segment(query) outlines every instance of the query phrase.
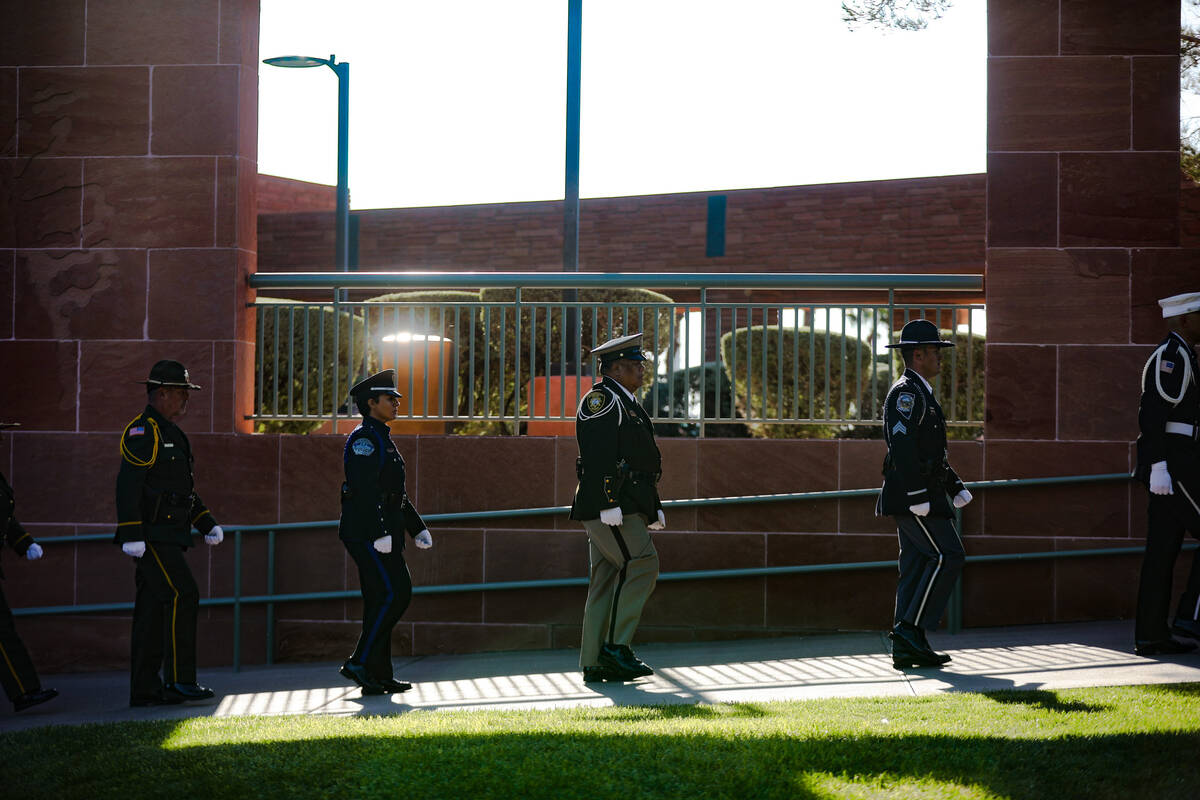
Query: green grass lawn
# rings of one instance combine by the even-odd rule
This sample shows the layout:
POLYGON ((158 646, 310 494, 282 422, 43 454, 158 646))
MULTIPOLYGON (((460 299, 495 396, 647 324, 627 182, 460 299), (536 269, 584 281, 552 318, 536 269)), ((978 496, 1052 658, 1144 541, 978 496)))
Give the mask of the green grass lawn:
POLYGON ((0 735, 2 796, 17 798, 122 798, 362 798, 574 798, 705 797, 764 798, 1118 798, 1141 799, 1200 798, 1200 684, 944 695, 922 698, 862 698, 780 703, 494 712, 418 712, 386 717, 250 717, 52 727, 0 735))

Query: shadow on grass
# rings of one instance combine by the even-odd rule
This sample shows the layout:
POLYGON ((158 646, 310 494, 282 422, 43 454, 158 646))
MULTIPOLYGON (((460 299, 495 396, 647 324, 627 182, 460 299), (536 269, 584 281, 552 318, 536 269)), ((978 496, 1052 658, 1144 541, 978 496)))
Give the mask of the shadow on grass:
POLYGON ((1063 701, 1056 692, 1041 690, 1004 690, 983 692, 983 696, 1002 704, 1025 705, 1041 708, 1050 711, 1061 713, 1095 713, 1107 710, 1112 706, 1070 701, 1063 701))
MULTIPOLYGON (((388 732, 243 744, 175 745, 175 722, 37 730, 4 741, 7 797, 101 798, 244 798, 377 797, 548 798, 645 797, 828 798, 830 793, 809 787, 833 775, 840 786, 860 786, 863 796, 904 797, 905 787, 917 787, 921 796, 976 796, 953 786, 1014 800, 1050 798, 1195 798, 1200 776, 1200 734, 1170 732, 1009 738, 969 735, 837 733, 796 736, 776 731, 759 735, 717 735, 697 729, 684 733, 637 735, 636 726, 617 732, 478 732, 424 735, 398 726, 388 732)), ((689 706, 662 708, 663 717, 707 717, 713 710, 689 706)))

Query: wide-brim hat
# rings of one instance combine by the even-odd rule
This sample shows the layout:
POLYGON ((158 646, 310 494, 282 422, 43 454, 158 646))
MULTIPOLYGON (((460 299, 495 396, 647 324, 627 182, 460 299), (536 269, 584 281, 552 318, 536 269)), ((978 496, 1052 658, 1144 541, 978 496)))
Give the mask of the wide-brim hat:
POLYGON ((1179 294, 1158 300, 1158 304, 1162 307, 1162 318, 1169 318, 1195 312, 1200 310, 1200 292, 1179 294))
POLYGON ((911 321, 904 325, 898 342, 886 345, 889 348, 916 347, 921 346, 954 347, 956 343, 941 339, 940 332, 936 325, 928 320, 921 319, 911 321))
POLYGON ((351 388, 350 393, 355 398, 372 396, 381 393, 399 398, 403 396, 396 387, 396 375, 394 369, 387 369, 360 380, 351 388))
POLYGON ((591 350, 591 355, 599 358, 602 365, 606 365, 621 359, 625 359, 637 361, 645 361, 650 359, 642 349, 641 344, 642 332, 632 334, 618 337, 609 340, 591 350))
POLYGON ((148 379, 138 382, 153 387, 163 386, 168 387, 183 387, 193 390, 199 390, 203 387, 191 382, 187 369, 179 362, 172 360, 160 360, 152 367, 148 379))

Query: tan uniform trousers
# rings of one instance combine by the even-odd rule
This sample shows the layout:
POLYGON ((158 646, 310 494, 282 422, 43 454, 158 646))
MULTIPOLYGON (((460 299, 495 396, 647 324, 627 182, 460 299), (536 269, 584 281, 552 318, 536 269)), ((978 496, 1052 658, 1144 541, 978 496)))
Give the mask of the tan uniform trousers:
POLYGON ((589 538, 590 581, 583 622, 580 655, 580 667, 597 666, 600 647, 606 643, 630 645, 646 602, 654 588, 659 571, 659 560, 643 515, 638 513, 624 515, 624 522, 619 528, 606 525, 597 519, 582 522, 589 538))

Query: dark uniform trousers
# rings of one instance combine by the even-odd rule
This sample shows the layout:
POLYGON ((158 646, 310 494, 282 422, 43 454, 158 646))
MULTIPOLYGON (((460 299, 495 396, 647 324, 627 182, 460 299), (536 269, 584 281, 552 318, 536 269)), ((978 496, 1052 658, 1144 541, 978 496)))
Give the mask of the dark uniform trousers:
POLYGON ((932 516, 921 517, 911 514, 895 514, 899 541, 899 576, 896 596, 895 623, 906 621, 929 631, 936 627, 965 562, 965 552, 953 519, 932 516))
POLYGON ((659 560, 643 513, 625 514, 622 526, 609 526, 598 520, 583 521, 589 543, 589 589, 585 605, 581 643, 580 664, 586 666, 597 664, 601 642, 631 645, 644 607, 655 586, 659 570, 659 560))
POLYGON ((355 541, 343 541, 344 546, 357 565, 363 601, 362 630, 351 660, 366 667, 370 675, 378 680, 385 680, 394 677, 391 656, 391 633, 409 605, 412 597, 412 581, 402 550, 396 549, 389 553, 381 553, 375 550, 371 542, 355 541))
MULTIPOLYGON (((1139 403, 1136 477, 1148 486, 1153 463, 1166 461, 1172 481, 1174 494, 1164 495, 1149 493, 1146 546, 1140 576, 1134 641, 1143 642, 1160 641, 1169 638, 1168 613, 1171 599, 1174 568, 1186 530, 1200 539, 1200 444, 1196 430, 1200 425, 1200 386, 1197 381, 1200 365, 1193 348, 1177 333, 1169 333, 1148 359, 1142 375, 1142 395, 1139 403)), ((1187 585, 1177 607, 1176 618, 1184 620, 1200 619, 1200 554, 1199 550, 1194 556, 1187 585)))
POLYGON ((184 548, 178 545, 148 541, 144 557, 136 560, 135 582, 136 590, 131 647, 131 697, 138 699, 154 696, 159 692, 163 681, 170 683, 196 683, 196 637, 199 595, 198 587, 184 557, 184 548))

